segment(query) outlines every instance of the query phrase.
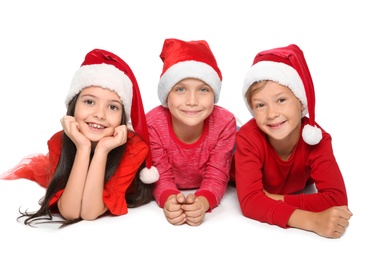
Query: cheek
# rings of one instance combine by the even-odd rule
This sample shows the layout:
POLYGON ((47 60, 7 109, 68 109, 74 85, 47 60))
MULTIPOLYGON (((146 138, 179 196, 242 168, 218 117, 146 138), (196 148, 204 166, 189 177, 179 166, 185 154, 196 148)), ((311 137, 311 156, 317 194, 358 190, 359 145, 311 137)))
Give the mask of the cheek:
POLYGON ((169 95, 167 99, 167 103, 166 103, 170 111, 172 111, 172 110, 177 108, 183 104, 184 104, 184 103, 181 98, 180 98, 175 95, 169 95))
POLYGON ((254 117, 259 128, 262 128, 264 120, 262 115, 258 113, 259 114, 255 114, 255 117, 254 117))
POLYGON ((203 98, 202 101, 204 107, 207 108, 211 108, 211 110, 214 106, 215 105, 214 100, 214 96, 212 95, 213 96, 208 96, 203 98))
POLYGON ((78 106, 76 106, 74 113, 75 120, 78 121, 84 120, 87 116, 87 114, 88 114, 86 110, 81 108, 78 106))
POLYGON ((110 122, 111 120, 111 125, 115 127, 119 126, 120 125, 121 125, 122 118, 122 114, 120 113, 116 113, 118 114, 112 115, 110 122))

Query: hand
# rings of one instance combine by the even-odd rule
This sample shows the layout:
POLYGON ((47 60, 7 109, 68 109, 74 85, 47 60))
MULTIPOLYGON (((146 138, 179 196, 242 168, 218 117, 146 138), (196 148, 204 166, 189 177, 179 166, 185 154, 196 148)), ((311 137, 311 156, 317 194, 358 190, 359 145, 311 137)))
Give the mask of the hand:
POLYGON ((186 198, 185 201, 186 203, 182 205, 182 208, 186 216, 186 223, 192 226, 196 226, 200 225, 203 221, 205 217, 205 215, 209 208, 209 204, 206 198, 202 197, 203 196, 197 197, 193 194, 189 194, 186 198))
POLYGON ((69 138, 73 141, 77 148, 78 147, 87 147, 87 146, 91 147, 91 143, 89 139, 80 132, 78 123, 76 121, 74 117, 72 116, 65 115, 60 121, 64 131, 69 138))
POLYGON ((264 191, 265 195, 272 199, 276 200, 280 200, 284 201, 284 195, 274 194, 268 193, 264 188, 263 193, 264 191))
POLYGON ((163 211, 168 222, 174 225, 181 225, 185 223, 186 221, 186 216, 181 207, 184 202, 185 202, 185 198, 184 194, 180 193, 176 195, 171 195, 167 200, 164 205, 163 211))
POLYGON ((108 136, 103 138, 98 142, 96 150, 97 149, 103 149, 108 152, 117 147, 126 143, 127 141, 127 129, 126 125, 121 125, 117 127, 116 127, 114 132, 112 136, 108 136))
POLYGON ((321 212, 315 213, 315 217, 313 218, 314 224, 313 230, 319 235, 324 237, 333 238, 338 238, 342 236, 346 229, 349 225, 349 221, 353 214, 349 210, 347 206, 335 206, 321 212))

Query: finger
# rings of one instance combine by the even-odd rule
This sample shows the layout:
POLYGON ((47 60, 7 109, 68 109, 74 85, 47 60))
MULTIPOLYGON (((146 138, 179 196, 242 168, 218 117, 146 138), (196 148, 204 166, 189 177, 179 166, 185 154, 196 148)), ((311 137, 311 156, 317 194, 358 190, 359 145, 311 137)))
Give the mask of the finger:
POLYGON ((187 204, 191 204, 195 202, 196 198, 197 197, 193 194, 188 194, 188 196, 186 198, 186 202, 187 204))
POLYGON ((185 197, 183 193, 179 193, 176 195, 176 199, 177 203, 182 204, 184 204, 186 201, 185 197))
POLYGON ((203 221, 203 219, 200 215, 200 217, 194 217, 196 218, 190 217, 187 216, 186 219, 187 224, 189 224, 191 226, 196 226, 200 225, 203 221))
POLYGON ((121 126, 116 127, 113 135, 118 140, 120 144, 123 144, 127 142, 127 127, 125 125, 121 125, 121 126))
POLYGON ((344 228, 348 227, 349 225, 349 221, 348 220, 343 218, 339 218, 339 220, 338 225, 344 228))
POLYGON ((165 214, 166 218, 170 224, 178 225, 182 224, 186 222, 186 216, 182 211, 179 211, 175 212, 166 212, 165 214))
POLYGON ((184 218, 178 218, 174 219, 167 219, 169 223, 173 224, 174 225, 181 225, 185 223, 186 223, 186 219, 184 218))

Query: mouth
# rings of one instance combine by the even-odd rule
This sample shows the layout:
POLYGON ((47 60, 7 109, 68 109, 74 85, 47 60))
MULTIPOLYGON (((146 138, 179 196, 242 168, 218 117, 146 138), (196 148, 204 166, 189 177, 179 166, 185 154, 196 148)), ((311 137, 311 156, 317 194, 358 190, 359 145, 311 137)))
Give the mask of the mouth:
POLYGON ((102 125, 94 123, 87 123, 89 127, 96 129, 105 129, 106 127, 102 125))
POLYGON ((188 115, 195 115, 199 113, 201 111, 185 111, 185 110, 182 112, 188 115))
POLYGON ((269 124, 267 125, 271 128, 277 128, 283 125, 286 121, 284 121, 282 122, 273 124, 269 124))

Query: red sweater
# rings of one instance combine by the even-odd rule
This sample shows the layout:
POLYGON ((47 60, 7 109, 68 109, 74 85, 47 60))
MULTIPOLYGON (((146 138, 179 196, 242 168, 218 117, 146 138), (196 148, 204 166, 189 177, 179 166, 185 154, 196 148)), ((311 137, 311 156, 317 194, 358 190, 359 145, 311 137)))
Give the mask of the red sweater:
MULTIPOLYGON (((235 179, 238 198, 243 215, 259 221, 283 227, 287 227, 288 220, 295 209, 300 209, 315 212, 322 211, 332 206, 347 205, 347 194, 343 178, 333 153, 331 140, 331 136, 322 129, 323 138, 319 144, 313 146, 306 144, 301 137, 288 161, 282 161, 273 148, 267 140, 266 134, 258 128, 255 119, 252 119, 239 129, 236 136, 236 151, 234 155, 234 164, 232 168, 231 177, 235 179), (299 194, 310 183, 314 183, 318 192, 314 194, 299 194), (284 195, 284 201, 275 201, 264 194, 263 189, 270 193, 284 195)), ((303 117, 302 127, 308 123, 308 118, 303 117)))
POLYGON ((173 194, 178 194, 180 190, 191 189, 197 189, 195 196, 204 196, 208 201, 210 206, 210 210, 218 205, 222 197, 225 193, 229 179, 229 175, 232 158, 232 150, 235 143, 236 125, 236 121, 234 115, 227 110, 218 106, 214 106, 213 112, 205 121, 205 126, 201 137, 194 144, 186 144, 180 141, 176 136, 171 127, 171 118, 169 109, 159 106, 147 113, 147 122, 149 130, 150 142, 153 164, 158 170, 160 174, 159 180, 155 183, 154 192, 154 197, 160 207, 163 207, 168 197, 173 194))

